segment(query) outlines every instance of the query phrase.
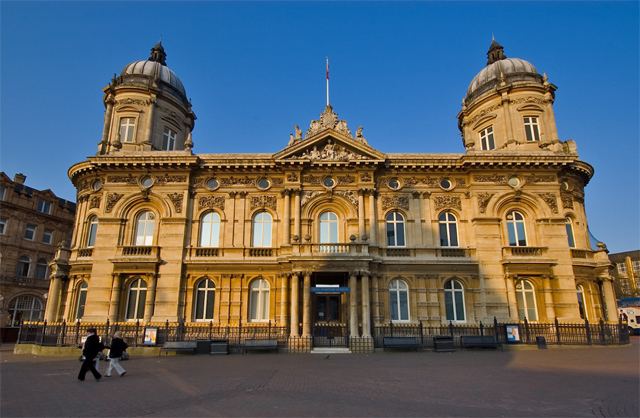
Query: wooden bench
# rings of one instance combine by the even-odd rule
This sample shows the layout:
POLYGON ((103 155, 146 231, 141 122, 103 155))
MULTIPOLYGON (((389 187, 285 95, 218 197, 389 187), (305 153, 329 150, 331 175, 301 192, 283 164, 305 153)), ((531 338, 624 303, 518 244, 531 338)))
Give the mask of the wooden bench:
POLYGON ((389 348, 396 349, 413 349, 418 350, 421 344, 420 343, 419 337, 403 336, 405 337, 383 337, 383 349, 389 348))
POLYGON ((197 349, 197 341, 179 341, 177 342, 165 342, 162 348, 161 347, 161 352, 165 352, 165 354, 170 351, 178 353, 184 353, 195 354, 197 349))
POLYGON ((249 351, 265 351, 278 350, 278 341, 273 339, 246 339, 243 346, 243 353, 245 354, 249 351))
POLYGON ((498 344, 494 336, 472 336, 461 336, 461 348, 489 348, 496 349, 498 348, 498 344))
POLYGON ((450 352, 455 351, 454 342, 453 337, 449 336, 433 336, 434 350, 436 352, 450 352))

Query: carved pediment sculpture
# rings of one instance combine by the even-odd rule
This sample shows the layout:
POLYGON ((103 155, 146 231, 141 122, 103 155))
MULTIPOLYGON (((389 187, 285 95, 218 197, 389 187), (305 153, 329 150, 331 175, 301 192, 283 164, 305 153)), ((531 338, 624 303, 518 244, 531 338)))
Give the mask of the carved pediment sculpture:
POLYGON ((312 148, 304 150, 300 153, 292 155, 286 159, 301 159, 313 161, 346 161, 368 159, 365 155, 358 154, 339 144, 334 143, 330 138, 325 144, 319 146, 315 144, 312 148))

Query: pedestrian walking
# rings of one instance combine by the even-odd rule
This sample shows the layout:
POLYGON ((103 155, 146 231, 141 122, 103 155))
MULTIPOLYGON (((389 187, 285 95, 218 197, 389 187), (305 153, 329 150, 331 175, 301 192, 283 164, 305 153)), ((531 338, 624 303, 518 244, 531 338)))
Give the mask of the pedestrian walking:
POLYGON ((126 374, 126 370, 120 365, 120 361, 123 355, 128 347, 127 343, 123 340, 119 331, 114 333, 114 334, 111 342, 109 356, 110 361, 107 370, 105 374, 106 377, 111 377, 112 368, 114 368, 121 378, 126 374))
POLYGON ((99 353, 105 348, 98 336, 96 328, 89 328, 87 331, 88 335, 83 347, 82 353, 84 357, 80 371, 77 379, 84 382, 87 371, 90 371, 98 382, 102 376, 96 369, 94 362, 99 353))

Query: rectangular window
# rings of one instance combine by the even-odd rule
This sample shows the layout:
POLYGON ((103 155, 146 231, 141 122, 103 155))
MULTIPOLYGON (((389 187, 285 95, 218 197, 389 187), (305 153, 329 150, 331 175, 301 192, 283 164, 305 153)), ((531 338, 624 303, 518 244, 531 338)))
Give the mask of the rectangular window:
POLYGON ((44 200, 39 200, 38 203, 37 210, 42 213, 49 214, 51 214, 51 202, 44 200))
POLYGON ((4 235, 6 230, 7 220, 4 218, 0 218, 0 235, 4 235))
POLYGON ((53 242, 53 231, 49 229, 45 229, 43 234, 43 238, 42 242, 51 245, 53 242))
POLYGON ((35 238, 37 229, 37 225, 33 224, 27 224, 25 231, 24 238, 28 240, 32 240, 32 242, 35 238))
POLYGON ((0 201, 3 201, 5 197, 6 187, 4 185, 0 185, 0 201))
POLYGON ((163 139, 162 148, 164 150, 170 151, 175 150, 175 146, 177 134, 176 132, 169 128, 165 128, 163 135, 163 139))
POLYGON ((120 136, 120 141, 129 143, 134 142, 135 124, 135 118, 126 117, 128 118, 120 118, 120 128, 119 132, 120 136))
POLYGON ((482 150, 491 150, 495 149, 495 144, 493 130, 492 126, 490 126, 485 129, 481 131, 480 130, 480 135, 482 150))
POLYGON ((617 263, 617 268, 619 273, 624 274, 626 274, 626 265, 623 263, 617 263))
POLYGON ((539 128, 538 121, 538 117, 530 116, 528 117, 524 117, 524 124, 525 128, 526 140, 531 142, 540 140, 539 128))

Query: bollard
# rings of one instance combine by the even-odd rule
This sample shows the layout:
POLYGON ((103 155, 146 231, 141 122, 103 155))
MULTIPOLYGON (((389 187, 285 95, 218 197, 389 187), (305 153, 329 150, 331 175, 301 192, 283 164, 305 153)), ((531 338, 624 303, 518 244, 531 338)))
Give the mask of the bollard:
POLYGON ((546 338, 543 336, 536 336, 536 340, 537 348, 540 349, 547 349, 547 347, 546 338))

